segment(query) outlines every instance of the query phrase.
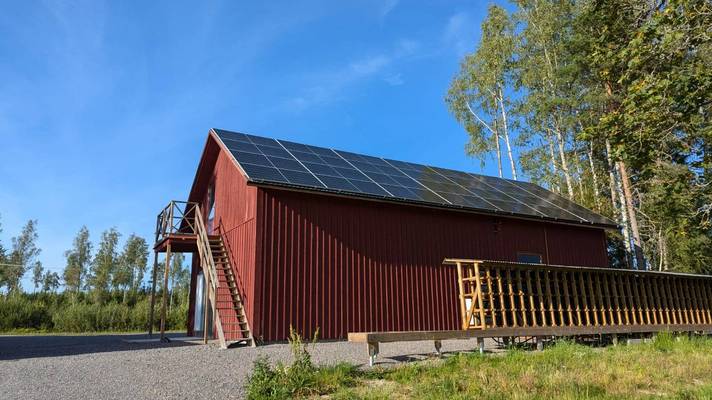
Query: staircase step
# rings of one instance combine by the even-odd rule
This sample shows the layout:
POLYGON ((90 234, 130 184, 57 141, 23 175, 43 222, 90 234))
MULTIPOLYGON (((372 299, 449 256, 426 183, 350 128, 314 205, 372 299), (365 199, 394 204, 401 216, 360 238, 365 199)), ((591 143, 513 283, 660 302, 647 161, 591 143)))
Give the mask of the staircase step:
POLYGON ((243 310, 243 307, 241 306, 223 307, 219 307, 218 305, 217 309, 220 310, 232 310, 230 309, 237 311, 243 310))

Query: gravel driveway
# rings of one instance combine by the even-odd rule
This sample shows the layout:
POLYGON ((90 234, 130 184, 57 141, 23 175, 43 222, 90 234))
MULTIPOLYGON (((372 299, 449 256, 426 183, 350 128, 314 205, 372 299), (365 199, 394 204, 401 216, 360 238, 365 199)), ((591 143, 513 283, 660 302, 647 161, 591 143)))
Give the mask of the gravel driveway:
MULTIPOLYGON (((260 356, 266 356, 273 361, 290 361, 289 344, 271 344, 254 348, 246 347, 222 350, 213 345, 199 345, 177 342, 168 344, 150 343, 127 343, 124 339, 141 339, 143 335, 99 335, 95 336, 0 336, 0 398, 5 399, 82 399, 210 399, 243 398, 242 388, 254 360, 260 356)), ((362 365, 367 363, 366 345, 361 343, 335 342, 322 342, 310 348, 315 362, 326 364, 344 361, 362 365)), ((378 365, 393 365, 399 362, 421 359, 431 356, 434 350, 432 341, 381 344, 378 365)), ((443 341, 443 351, 470 351, 477 348, 475 340, 443 341)))

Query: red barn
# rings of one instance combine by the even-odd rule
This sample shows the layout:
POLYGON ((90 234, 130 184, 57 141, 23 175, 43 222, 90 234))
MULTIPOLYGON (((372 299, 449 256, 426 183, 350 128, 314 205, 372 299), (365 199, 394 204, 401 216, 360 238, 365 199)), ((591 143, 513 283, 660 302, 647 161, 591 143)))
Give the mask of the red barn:
MULTIPOLYGON (((199 204, 209 236, 221 240, 227 256, 226 270, 219 273, 219 281, 234 279, 237 290, 222 284, 217 290, 217 319, 228 340, 248 335, 263 341, 286 340, 291 326, 308 337, 318 329, 320 339, 342 339, 353 331, 448 330, 460 328, 456 269, 441 265, 444 258, 469 258, 583 266, 607 266, 606 229, 616 226, 611 221, 534 184, 491 177, 214 129, 210 131, 188 200, 199 204), (230 301, 230 290, 238 291, 240 304, 230 301), (248 334, 230 326, 250 326, 248 334)), ((202 306, 205 287, 199 256, 194 257, 192 276, 189 333, 201 332, 206 308, 202 306)))

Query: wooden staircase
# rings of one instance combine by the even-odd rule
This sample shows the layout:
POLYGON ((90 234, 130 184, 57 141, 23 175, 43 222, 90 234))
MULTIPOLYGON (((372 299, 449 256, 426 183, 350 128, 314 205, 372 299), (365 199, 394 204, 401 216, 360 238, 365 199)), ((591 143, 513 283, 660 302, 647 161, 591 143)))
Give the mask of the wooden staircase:
POLYGON ((251 332, 240 293, 236 276, 230 264, 227 250, 220 235, 209 235, 208 240, 209 246, 213 261, 217 274, 218 283, 215 307, 223 331, 224 343, 220 343, 223 347, 227 347, 231 343, 244 342, 251 346, 255 346, 255 342, 251 332))
MULTIPOLYGON (((204 303, 205 310, 203 326, 213 326, 221 348, 227 348, 231 343, 242 342, 252 346, 256 346, 246 315, 239 279, 229 262, 229 243, 224 242, 221 234, 209 234, 199 204, 192 202, 172 201, 158 214, 156 226, 156 239, 150 312, 149 319, 149 335, 152 331, 156 284, 156 274, 159 252, 166 252, 166 264, 170 265, 171 251, 188 252, 197 252, 205 283, 205 297, 196 300, 204 303)), ((166 296, 164 291, 161 318, 161 339, 164 339, 165 314, 166 296)), ((208 330, 204 329, 203 337, 204 343, 208 343, 208 330)), ((167 268, 164 274, 164 287, 168 281, 167 268)))

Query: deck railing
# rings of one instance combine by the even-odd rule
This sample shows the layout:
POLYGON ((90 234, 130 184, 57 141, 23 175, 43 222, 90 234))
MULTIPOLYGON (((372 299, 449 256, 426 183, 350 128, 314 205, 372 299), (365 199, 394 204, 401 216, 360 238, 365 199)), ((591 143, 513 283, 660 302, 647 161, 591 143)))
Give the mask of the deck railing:
POLYGON ((178 201, 173 200, 159 212, 156 222, 156 238, 155 243, 158 243, 169 235, 195 235, 199 232, 196 219, 201 217, 198 212, 199 207, 196 202, 178 201))
POLYGON ((662 326, 709 327, 712 322, 712 276, 600 268, 572 267, 470 260, 448 259, 444 263, 456 266, 458 272, 459 300, 463 329, 526 328, 582 328, 591 327, 662 326))

